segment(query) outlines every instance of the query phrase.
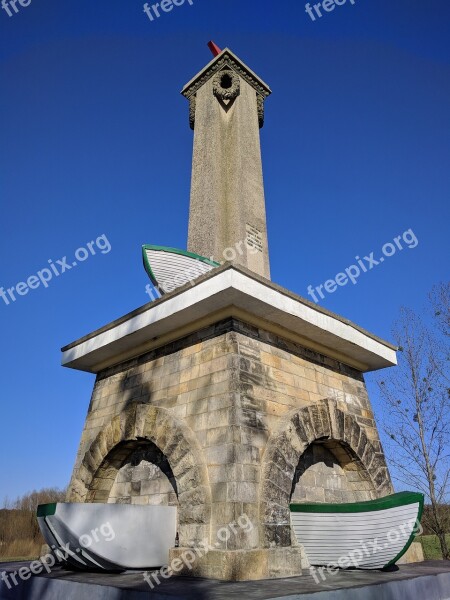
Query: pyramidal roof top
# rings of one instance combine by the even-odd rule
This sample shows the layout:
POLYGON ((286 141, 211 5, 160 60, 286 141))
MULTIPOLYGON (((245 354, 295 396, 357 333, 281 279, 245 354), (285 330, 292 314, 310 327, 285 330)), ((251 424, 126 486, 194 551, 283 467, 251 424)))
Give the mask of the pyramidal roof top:
POLYGON ((235 71, 255 89, 257 93, 265 97, 269 96, 272 93, 270 87, 228 48, 225 48, 215 57, 192 79, 184 86, 181 92, 184 96, 188 98, 197 92, 198 89, 219 70, 225 67, 229 67, 235 71))

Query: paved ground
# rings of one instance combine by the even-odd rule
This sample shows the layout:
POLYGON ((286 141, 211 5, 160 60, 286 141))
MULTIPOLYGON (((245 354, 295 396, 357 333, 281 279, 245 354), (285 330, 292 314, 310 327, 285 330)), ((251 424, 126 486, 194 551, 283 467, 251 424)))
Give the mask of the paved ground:
MULTIPOLYGON (((438 561, 428 561, 423 563, 401 566, 397 571, 388 573, 376 571, 341 571, 333 575, 327 575, 327 580, 316 583, 311 575, 287 579, 252 582, 222 582, 210 580, 179 577, 164 580, 152 590, 144 580, 142 572, 128 572, 121 574, 98 574, 76 573, 57 568, 49 575, 34 577, 9 590, 4 582, 0 586, 0 599, 30 598, 57 598, 63 600, 70 598, 148 598, 152 600, 228 600, 233 598, 263 600, 282 598, 305 600, 314 594, 314 599, 329 598, 368 598, 373 599, 398 598, 416 600, 445 600, 450 597, 450 562, 438 561), (78 595, 73 593, 74 588, 79 590, 78 595), (335 590, 342 590, 336 596, 335 590), (390 590, 386 596, 385 588, 390 590)), ((13 573, 30 563, 0 563, 0 572, 13 573)))

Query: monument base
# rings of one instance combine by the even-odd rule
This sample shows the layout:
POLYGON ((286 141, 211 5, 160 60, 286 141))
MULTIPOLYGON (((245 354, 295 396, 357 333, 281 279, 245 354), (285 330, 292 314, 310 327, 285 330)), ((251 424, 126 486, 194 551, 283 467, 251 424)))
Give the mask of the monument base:
POLYGON ((152 587, 145 581, 143 572, 129 572, 114 575, 103 573, 75 573, 58 568, 47 574, 34 575, 25 581, 16 576, 18 584, 14 585, 10 574, 18 573, 21 568, 29 567, 29 563, 6 563, 0 565, 0 573, 5 573, 5 579, 0 579, 0 600, 100 600, 168 600, 221 600, 255 598, 262 600, 286 600, 294 598, 301 600, 366 600, 377 597, 386 600, 423 599, 450 600, 450 561, 427 561, 419 564, 403 565, 395 572, 365 571, 340 571, 334 574, 326 574, 326 580, 319 576, 315 578, 307 571, 300 577, 241 582, 229 582, 209 580, 200 578, 171 577, 152 587))
POLYGON ((170 563, 180 569, 177 574, 183 576, 201 577, 226 581, 249 581, 300 576, 302 572, 302 567, 308 566, 302 547, 288 547, 282 548, 243 550, 212 550, 202 556, 196 558, 191 565, 185 558, 194 554, 194 550, 190 548, 173 548, 170 552, 170 563))
POLYGON ((422 544, 419 542, 413 542, 405 554, 401 557, 397 563, 397 565, 407 564, 414 563, 419 563, 425 561, 424 556, 422 544))

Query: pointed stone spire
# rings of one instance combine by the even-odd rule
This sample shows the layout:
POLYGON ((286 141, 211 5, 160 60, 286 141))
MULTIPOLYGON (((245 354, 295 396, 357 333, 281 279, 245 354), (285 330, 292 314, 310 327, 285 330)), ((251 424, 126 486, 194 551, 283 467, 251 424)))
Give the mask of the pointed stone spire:
POLYGON ((194 133, 194 141, 188 243, 188 250, 218 261, 229 260, 243 266, 268 279, 270 274, 263 178, 259 130, 264 123, 264 100, 272 91, 259 77, 228 49, 222 51, 212 43, 212 53, 220 53, 182 89, 182 94, 190 101, 190 123, 194 133))

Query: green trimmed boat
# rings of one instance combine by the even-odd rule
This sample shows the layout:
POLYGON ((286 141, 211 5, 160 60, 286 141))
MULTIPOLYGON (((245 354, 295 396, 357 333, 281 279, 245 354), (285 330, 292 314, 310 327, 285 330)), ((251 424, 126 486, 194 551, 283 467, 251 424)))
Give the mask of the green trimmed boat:
POLYGON ((196 254, 175 248, 151 245, 145 245, 142 247, 143 255, 143 260, 145 269, 156 289, 162 294, 168 293, 191 282, 220 265, 220 264, 212 260, 196 254))
POLYGON ((371 501, 343 504, 290 504, 291 522, 298 541, 302 544, 311 565, 318 566, 333 566, 343 568, 380 569, 393 566, 408 549, 420 529, 420 521, 423 513, 424 497, 422 493, 402 492, 371 501))
POLYGON ((159 567, 169 563, 169 550, 176 545, 177 509, 172 506, 134 505, 95 503, 52 503, 38 506, 37 517, 39 526, 46 542, 59 562, 77 570, 120 571, 131 569, 143 569, 159 567))

